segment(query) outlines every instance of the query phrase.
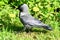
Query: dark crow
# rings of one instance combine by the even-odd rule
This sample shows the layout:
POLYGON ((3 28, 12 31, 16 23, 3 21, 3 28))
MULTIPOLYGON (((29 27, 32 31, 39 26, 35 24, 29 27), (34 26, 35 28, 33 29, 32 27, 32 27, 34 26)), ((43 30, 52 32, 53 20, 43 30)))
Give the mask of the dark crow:
POLYGON ((39 20, 38 20, 31 16, 29 11, 27 10, 29 10, 27 4, 24 4, 18 7, 19 11, 20 9, 19 17, 24 26, 24 30, 34 28, 32 27, 36 27, 41 28, 41 27, 47 29, 48 30, 52 30, 50 29, 52 28, 47 25, 43 23, 39 20))

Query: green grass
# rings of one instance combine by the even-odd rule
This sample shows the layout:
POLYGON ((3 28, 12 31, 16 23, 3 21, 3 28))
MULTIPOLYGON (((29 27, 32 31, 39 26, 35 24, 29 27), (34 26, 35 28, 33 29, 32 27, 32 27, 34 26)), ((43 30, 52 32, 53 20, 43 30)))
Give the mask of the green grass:
POLYGON ((60 1, 58 0, 28 0, 30 1, 26 0, 8 0, 10 1, 6 0, 0 0, 0 40, 60 40, 60 12, 56 12, 56 10, 54 13, 54 9, 60 8, 60 1), (23 28, 23 26, 20 21, 19 16, 19 11, 16 9, 18 5, 23 4, 25 3, 29 6, 29 10, 31 14, 32 15, 34 15, 32 16, 38 19, 43 21, 41 22, 45 22, 43 23, 50 25, 52 28, 52 30, 50 31, 40 28, 34 28, 33 27, 32 32, 26 33, 27 32, 22 32, 23 28), (14 8, 15 5, 16 8, 14 8), (9 2, 9 3, 8 4, 8 2, 9 2), (37 8, 37 9, 36 10, 36 8, 37 8), (38 10, 38 11, 37 12, 37 10, 38 10))
POLYGON ((0 40, 60 40, 60 31, 59 30, 46 31, 45 33, 44 30, 43 31, 40 31, 35 29, 33 32, 29 32, 30 33, 22 32, 20 31, 18 32, 18 31, 12 31, 11 29, 9 32, 8 30, 4 29, 0 32, 0 40), (36 31, 35 31, 36 30, 36 31))
POLYGON ((59 31, 60 27, 59 29, 58 24, 57 22, 53 23, 49 22, 51 23, 51 26, 53 26, 51 31, 46 30, 44 29, 38 28, 34 28, 33 27, 32 32, 27 33, 25 32, 20 31, 24 28, 20 26, 20 27, 15 26, 17 27, 13 26, 15 27, 5 27, 1 28, 0 33, 0 40, 60 40, 60 29, 59 31))

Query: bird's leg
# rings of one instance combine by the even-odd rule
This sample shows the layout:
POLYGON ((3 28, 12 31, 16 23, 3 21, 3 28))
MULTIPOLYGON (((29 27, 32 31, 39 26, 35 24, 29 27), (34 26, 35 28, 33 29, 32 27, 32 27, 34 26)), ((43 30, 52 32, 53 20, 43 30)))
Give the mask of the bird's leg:
POLYGON ((25 31, 27 29, 25 25, 24 26, 24 27, 22 31, 25 31))
POLYGON ((31 31, 32 27, 31 26, 27 24, 26 26, 25 24, 26 30, 27 33, 31 31))
POLYGON ((27 30, 26 29, 26 27, 24 27, 23 31, 27 30))
POLYGON ((32 27, 28 25, 24 25, 24 27, 23 31, 26 31, 27 33, 31 31, 32 31, 32 27))
POLYGON ((31 26, 30 31, 32 31, 33 26, 32 28, 31 26))
POLYGON ((24 25, 23 31, 29 32, 30 29, 28 25, 24 25))

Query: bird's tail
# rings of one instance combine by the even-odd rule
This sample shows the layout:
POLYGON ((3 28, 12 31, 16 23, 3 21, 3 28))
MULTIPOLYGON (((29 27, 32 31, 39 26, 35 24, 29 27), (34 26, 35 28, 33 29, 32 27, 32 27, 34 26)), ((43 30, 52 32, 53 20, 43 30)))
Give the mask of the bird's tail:
POLYGON ((41 23, 41 25, 40 23, 38 27, 41 27, 47 30, 51 30, 53 29, 49 26, 45 24, 41 23))
POLYGON ((52 28, 51 27, 47 25, 48 26, 44 25, 46 26, 41 26, 44 28, 48 30, 52 30, 52 28))

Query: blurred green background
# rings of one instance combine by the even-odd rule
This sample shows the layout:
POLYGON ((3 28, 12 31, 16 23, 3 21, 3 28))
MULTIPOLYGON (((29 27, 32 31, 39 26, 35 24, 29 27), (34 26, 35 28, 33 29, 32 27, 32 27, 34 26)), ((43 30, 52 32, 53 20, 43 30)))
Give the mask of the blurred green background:
POLYGON ((60 8, 59 10, 60 6, 60 0, 0 0, 0 40, 60 40, 60 8), (40 28, 41 29, 36 28, 38 29, 33 29, 33 32, 29 33, 24 32, 20 32, 23 28, 23 26, 21 22, 20 23, 19 14, 19 10, 16 9, 19 5, 24 4, 24 3, 28 5, 29 7, 30 14, 34 17, 40 20, 46 24, 50 25, 51 26, 53 30, 52 31, 48 31, 40 28), (57 12, 57 7, 59 9, 57 12))

